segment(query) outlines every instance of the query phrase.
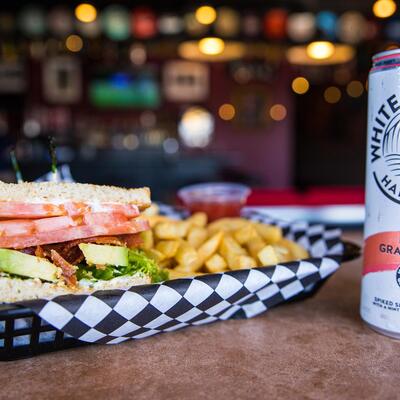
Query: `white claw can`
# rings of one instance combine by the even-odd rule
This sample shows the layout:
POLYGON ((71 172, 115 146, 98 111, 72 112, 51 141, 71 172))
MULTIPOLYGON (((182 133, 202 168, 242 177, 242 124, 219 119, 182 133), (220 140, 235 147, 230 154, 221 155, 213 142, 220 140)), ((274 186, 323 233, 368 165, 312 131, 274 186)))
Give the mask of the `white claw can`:
POLYGON ((379 53, 373 57, 373 64, 369 75, 368 88, 368 127, 366 181, 366 214, 364 232, 364 255, 360 312, 363 319, 371 328, 383 334, 400 339, 400 49, 379 53))

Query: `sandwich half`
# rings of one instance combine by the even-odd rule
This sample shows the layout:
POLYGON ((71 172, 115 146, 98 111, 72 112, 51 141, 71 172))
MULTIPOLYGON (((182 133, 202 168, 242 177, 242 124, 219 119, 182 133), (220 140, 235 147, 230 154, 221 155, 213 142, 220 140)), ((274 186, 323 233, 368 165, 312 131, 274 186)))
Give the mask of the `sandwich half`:
POLYGON ((88 293, 98 290, 127 288, 131 286, 159 281, 165 277, 154 261, 137 248, 141 245, 141 233, 149 229, 148 221, 139 214, 151 205, 149 188, 132 189, 86 184, 49 182, 9 184, 0 182, 0 302, 12 302, 40 298, 51 298, 58 295, 74 293, 88 293))

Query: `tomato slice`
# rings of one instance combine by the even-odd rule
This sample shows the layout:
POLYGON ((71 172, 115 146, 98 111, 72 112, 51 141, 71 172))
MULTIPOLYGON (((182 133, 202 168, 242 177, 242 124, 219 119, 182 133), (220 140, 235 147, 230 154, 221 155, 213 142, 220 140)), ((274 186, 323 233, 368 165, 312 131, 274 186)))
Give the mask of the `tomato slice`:
POLYGON ((25 235, 33 234, 35 231, 35 226, 33 220, 9 220, 7 221, 0 221, 0 235, 4 236, 25 235))
POLYGON ((48 204, 40 203, 30 203, 7 201, 0 201, 0 218, 40 218, 45 217, 58 216, 63 215, 63 211, 61 207, 57 205, 48 204))
POLYGON ((74 218, 67 216, 62 216, 58 217, 54 217, 35 219, 21 219, 0 221, 0 235, 7 236, 21 235, 34 234, 37 232, 49 232, 73 226, 81 225, 82 218, 74 218))
POLYGON ((139 209, 136 205, 130 204, 124 204, 106 203, 102 203, 98 205, 93 205, 91 206, 91 210, 92 212, 96 212, 113 213, 125 215, 127 217, 133 218, 139 216, 139 209))
POLYGON ((80 202, 67 202, 60 205, 60 209, 62 213, 61 215, 78 216, 91 211, 91 207, 87 204, 80 202))
POLYGON ((44 218, 31 221, 33 222, 35 228, 35 232, 49 232, 70 227, 79 225, 80 221, 69 216, 61 216, 59 217, 44 218))
POLYGON ((120 224, 128 221, 128 218, 122 214, 112 213, 98 212, 100 213, 88 213, 84 215, 83 216, 83 220, 84 224, 89 225, 111 225, 120 224))
POLYGON ((30 219, 10 220, 0 221, 0 235, 5 236, 26 235, 44 232, 51 232, 70 227, 82 225, 96 226, 97 225, 103 226, 120 224, 130 221, 127 217, 121 214, 99 213, 87 213, 82 216, 74 217, 66 216, 43 218, 31 220, 30 219))
POLYGON ((115 213, 122 214, 130 218, 137 217, 139 214, 139 210, 137 206, 132 204, 96 203, 72 202, 66 202, 62 204, 56 205, 49 203, 36 203, 5 201, 0 201, 0 218, 25 219, 31 219, 62 216, 70 216, 72 217, 82 215, 89 212, 93 212, 115 213))
POLYGON ((138 233, 149 229, 149 225, 147 221, 142 219, 133 219, 121 223, 112 225, 108 224, 86 225, 74 226, 47 232, 37 232, 33 234, 21 234, 9 236, 0 236, 0 248, 11 248, 20 249, 28 247, 69 241, 79 239, 100 236, 106 236, 138 233))

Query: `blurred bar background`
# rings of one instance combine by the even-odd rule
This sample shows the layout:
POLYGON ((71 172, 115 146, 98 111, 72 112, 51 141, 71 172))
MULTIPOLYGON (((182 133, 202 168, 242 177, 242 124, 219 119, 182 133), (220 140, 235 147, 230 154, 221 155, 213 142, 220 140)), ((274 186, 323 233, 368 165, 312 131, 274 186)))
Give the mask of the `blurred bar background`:
POLYGON ((357 204, 363 202, 364 163, 366 127, 367 79, 371 56, 378 51, 395 48, 400 38, 400 21, 396 3, 391 0, 332 0, 272 1, 242 0, 206 2, 191 1, 145 2, 123 1, 93 1, 89 3, 55 1, 4 2, 0 6, 0 180, 15 181, 10 161, 10 149, 14 146, 25 180, 33 180, 49 171, 48 136, 55 136, 59 164, 67 164, 76 181, 127 186, 151 186, 154 200, 173 201, 177 189, 188 184, 209 181, 242 182, 255 188, 250 204, 357 204))

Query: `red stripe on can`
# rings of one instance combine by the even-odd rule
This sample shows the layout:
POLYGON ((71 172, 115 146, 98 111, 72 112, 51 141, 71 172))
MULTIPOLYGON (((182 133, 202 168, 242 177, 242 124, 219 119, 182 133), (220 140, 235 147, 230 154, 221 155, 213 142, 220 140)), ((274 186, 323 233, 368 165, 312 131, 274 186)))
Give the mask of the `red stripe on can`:
POLYGON ((369 236, 365 241, 363 275, 372 272, 387 271, 391 271, 398 268, 400 265, 400 232, 382 232, 369 236))

